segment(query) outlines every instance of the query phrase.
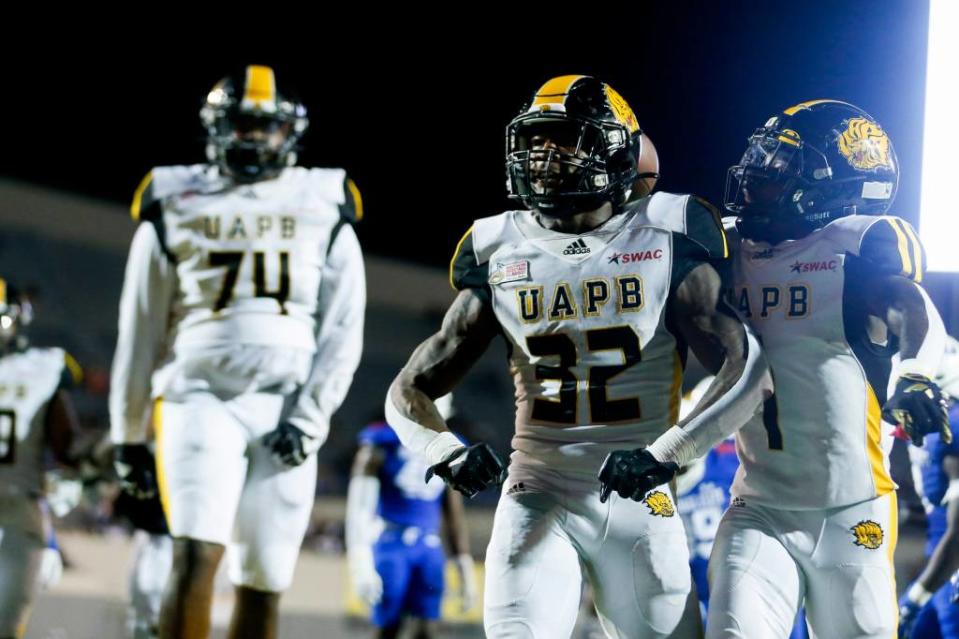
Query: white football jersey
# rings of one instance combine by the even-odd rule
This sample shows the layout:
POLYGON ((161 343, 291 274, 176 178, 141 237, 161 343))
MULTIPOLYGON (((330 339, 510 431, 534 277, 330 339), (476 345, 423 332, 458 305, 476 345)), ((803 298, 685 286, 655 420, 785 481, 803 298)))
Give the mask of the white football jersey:
POLYGON ((529 211, 512 211, 477 221, 459 244, 452 266, 452 280, 455 288, 476 288, 488 295, 508 343, 510 368, 515 384, 516 421, 513 447, 525 456, 554 468, 595 473, 608 451, 648 444, 677 420, 686 350, 667 315, 667 299, 692 267, 707 260, 726 257, 725 237, 717 214, 696 198, 659 193, 627 206, 627 210, 591 232, 577 235, 548 231, 539 226, 529 211))
POLYGON ((365 295, 364 266, 351 223, 363 215, 359 193, 342 169, 285 168, 277 178, 246 184, 235 183, 210 165, 155 167, 138 190, 131 211, 142 223, 134 236, 121 300, 120 333, 114 362, 110 420, 140 440, 149 397, 182 394, 201 389, 230 394, 261 391, 286 393, 316 377, 312 369, 321 358, 332 368, 316 384, 338 387, 330 412, 341 402, 360 356, 365 295))
POLYGON ((773 375, 774 393, 754 419, 737 433, 737 450, 742 462, 731 493, 768 506, 791 509, 823 509, 852 504, 886 494, 897 488, 889 474, 888 454, 892 446, 891 427, 880 424, 881 405, 885 403, 892 357, 898 348, 894 335, 880 344, 870 339, 865 284, 872 275, 899 274, 919 282, 925 265, 921 245, 911 226, 896 217, 855 215, 838 219, 806 237, 774 246, 730 237, 733 245, 731 303, 760 338, 773 375))
POLYGON ((16 352, 0 357, 0 497, 14 496, 35 498, 42 496, 44 483, 45 420, 48 406, 68 371, 66 363, 67 354, 59 348, 30 348, 21 352, 16 352))

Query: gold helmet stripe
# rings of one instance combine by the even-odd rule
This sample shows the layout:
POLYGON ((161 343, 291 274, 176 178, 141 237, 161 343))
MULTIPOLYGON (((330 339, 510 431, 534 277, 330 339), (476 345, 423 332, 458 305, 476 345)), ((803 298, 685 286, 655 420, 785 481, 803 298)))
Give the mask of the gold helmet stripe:
POLYGON ((0 305, 7 305, 7 284, 6 279, 0 278, 0 305))
POLYGON ((793 115, 799 111, 815 105, 825 103, 848 104, 848 103, 833 99, 816 99, 797 104, 784 110, 784 114, 789 116, 793 115))
POLYGON ((546 104, 557 104, 564 105, 569 91, 573 84, 580 79, 586 77, 581 75, 566 75, 553 78, 549 80, 537 91, 532 104, 533 108, 546 104))
POLYGON ((257 106, 275 103, 276 97, 275 77, 273 69, 271 67, 259 65, 249 65, 246 70, 246 80, 243 101, 252 103, 257 106))

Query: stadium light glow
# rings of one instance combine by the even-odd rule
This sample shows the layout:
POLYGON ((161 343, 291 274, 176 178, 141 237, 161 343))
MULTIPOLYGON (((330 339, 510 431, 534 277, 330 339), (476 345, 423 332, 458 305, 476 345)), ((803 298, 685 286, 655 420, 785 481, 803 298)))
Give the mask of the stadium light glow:
POLYGON ((919 225, 919 232, 927 253, 929 271, 959 272, 959 183, 959 149, 954 148, 959 131, 956 111, 959 106, 959 20, 959 3, 954 0, 930 0, 926 85, 919 225))

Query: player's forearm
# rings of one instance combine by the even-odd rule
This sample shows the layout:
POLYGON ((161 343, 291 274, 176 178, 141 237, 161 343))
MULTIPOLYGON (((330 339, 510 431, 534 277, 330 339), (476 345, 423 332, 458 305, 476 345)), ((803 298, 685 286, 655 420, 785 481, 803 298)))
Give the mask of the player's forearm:
POLYGON ((176 273, 161 248, 154 229, 148 225, 142 225, 134 235, 126 268, 119 309, 118 336, 112 365, 109 404, 111 423, 111 440, 115 443, 141 442, 146 439, 146 420, 151 398, 151 377, 163 348, 176 284, 176 273))
POLYGON ((885 310, 885 318, 890 330, 898 336, 900 363, 893 372, 894 377, 909 373, 920 374, 931 379, 935 376, 945 347, 946 333, 941 317, 925 291, 918 285, 903 278, 895 277, 886 281, 887 303, 885 310))
POLYGON ((740 365, 723 365, 709 390, 697 409, 685 420, 667 431, 649 446, 649 451, 660 462, 673 462, 682 467, 707 453, 711 447, 728 437, 746 423, 755 413, 758 407, 771 391, 771 386, 766 359, 755 336, 746 330, 746 351, 740 365))
POLYGON ((949 526, 937 545, 918 581, 927 591, 933 593, 943 586, 959 568, 959 501, 954 500, 950 504, 948 510, 949 526))
POLYGON ((404 446, 424 456, 431 466, 439 463, 445 460, 463 445, 449 430, 430 396, 414 384, 415 377, 404 370, 394 381, 388 392, 385 407, 386 420, 394 429, 404 446))
POLYGON ((444 461, 464 446, 447 428, 433 400, 451 391, 486 350, 489 343, 499 329, 488 301, 474 291, 467 290, 459 293, 444 318, 442 328, 418 347, 392 384, 388 392, 385 407, 387 421, 394 429, 405 446, 425 456, 432 466, 444 461))
POLYGON ((372 533, 373 526, 376 520, 376 509, 379 498, 380 486, 379 480, 375 477, 364 475, 355 475, 351 478, 348 489, 345 534, 348 553, 369 552, 374 540, 372 533))

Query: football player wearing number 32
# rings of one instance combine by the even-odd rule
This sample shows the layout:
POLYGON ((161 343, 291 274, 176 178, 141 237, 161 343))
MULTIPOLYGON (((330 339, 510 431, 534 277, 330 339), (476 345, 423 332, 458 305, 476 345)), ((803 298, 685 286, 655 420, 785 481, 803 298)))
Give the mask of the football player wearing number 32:
POLYGON ((237 598, 228 636, 267 638, 276 636, 279 596, 290 584, 313 501, 316 469, 315 453, 327 435, 329 419, 344 397, 360 359, 365 301, 364 265, 352 224, 363 216, 358 190, 341 169, 311 169, 295 166, 297 145, 308 124, 305 107, 287 93, 279 93, 272 68, 251 66, 213 86, 200 113, 207 132, 207 164, 154 168, 136 191, 131 213, 140 223, 132 241, 121 299, 118 342, 114 360, 110 407, 118 470, 128 492, 144 498, 159 492, 174 542, 173 570, 161 611, 160 636, 167 639, 208 637, 213 579, 226 545, 237 598), (152 414, 156 462, 147 441, 147 420, 152 414))
POLYGON ((686 539, 671 489, 665 486, 629 501, 612 479, 601 494, 595 478, 607 454, 618 447, 648 445, 678 420, 682 372, 688 346, 719 375, 696 412, 714 426, 744 423, 760 403, 759 383, 750 376, 762 356, 733 312, 722 308, 720 278, 714 265, 727 259, 727 245, 718 212, 698 197, 650 192, 658 168, 652 145, 626 101, 607 84, 586 76, 560 76, 545 83, 507 128, 507 169, 511 197, 527 208, 477 220, 458 245, 451 266, 451 283, 459 291, 438 332, 421 345, 392 385, 386 404, 387 419, 405 445, 425 455, 433 473, 467 496, 505 480, 486 557, 484 624, 488 637, 569 637, 574 626, 584 577, 591 583, 600 622, 609 637, 697 637, 702 631, 691 582, 686 539), (509 471, 485 443, 466 447, 447 429, 432 401, 451 390, 498 334, 506 338, 516 391, 516 420, 509 471))

